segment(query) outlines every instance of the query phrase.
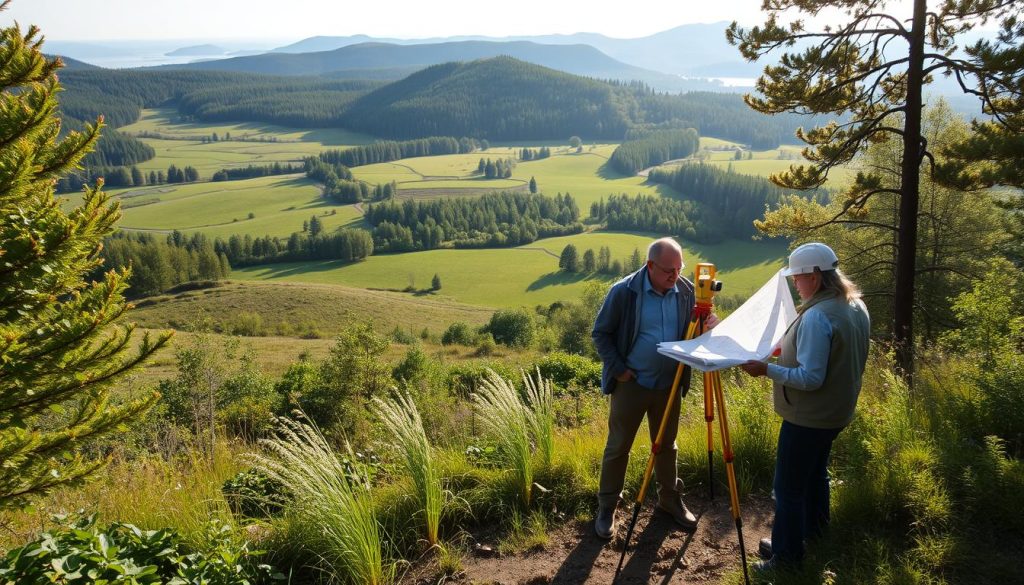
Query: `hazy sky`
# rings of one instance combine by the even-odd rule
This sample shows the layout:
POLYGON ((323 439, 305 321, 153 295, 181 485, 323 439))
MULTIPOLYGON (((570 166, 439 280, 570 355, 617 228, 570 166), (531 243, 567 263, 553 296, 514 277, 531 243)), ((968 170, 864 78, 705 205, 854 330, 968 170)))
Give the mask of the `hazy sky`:
POLYGON ((37 24, 49 40, 150 39, 258 39, 297 40, 311 36, 365 34, 381 37, 412 38, 464 35, 502 36, 586 32, 594 32, 613 37, 630 38, 645 36, 683 24, 738 20, 746 25, 762 21, 759 14, 760 0, 633 0, 617 3, 589 0, 265 0, 15 0, 7 11, 0 13, 0 23, 37 24))

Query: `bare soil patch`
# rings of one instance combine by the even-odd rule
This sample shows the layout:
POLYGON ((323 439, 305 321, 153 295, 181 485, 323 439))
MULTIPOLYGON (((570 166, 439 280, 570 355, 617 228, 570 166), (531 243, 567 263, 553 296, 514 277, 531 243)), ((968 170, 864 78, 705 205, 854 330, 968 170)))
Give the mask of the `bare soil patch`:
MULTIPOLYGON (((729 507, 728 494, 717 494, 713 502, 703 494, 687 497, 688 506, 699 518, 698 528, 691 533, 679 529, 666 515, 652 511, 654 503, 650 502, 642 510, 618 581, 619 585, 657 583, 719 583, 727 575, 735 576, 739 584, 743 582, 736 528, 729 507)), ((407 585, 423 585, 439 583, 491 585, 590 584, 610 585, 614 578, 632 509, 631 501, 628 506, 620 506, 618 531, 612 541, 604 541, 593 535, 592 522, 569 521, 549 535, 549 544, 543 549, 512 555, 468 553, 462 561, 463 572, 453 577, 438 577, 437 568, 430 563, 412 569, 401 582, 407 585)), ((769 536, 773 509, 772 501, 764 496, 750 496, 741 502, 744 540, 749 564, 755 562, 759 538, 769 536)), ((498 545, 481 537, 484 548, 496 550, 498 545)))

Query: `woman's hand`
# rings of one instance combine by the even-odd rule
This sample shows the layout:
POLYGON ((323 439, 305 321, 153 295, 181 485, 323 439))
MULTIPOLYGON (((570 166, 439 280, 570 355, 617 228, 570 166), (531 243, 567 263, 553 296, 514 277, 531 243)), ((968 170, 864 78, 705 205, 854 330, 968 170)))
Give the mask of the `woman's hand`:
POLYGON ((740 368, 748 374, 754 377, 766 376, 767 371, 767 364, 768 363, 756 360, 751 360, 739 365, 740 368))

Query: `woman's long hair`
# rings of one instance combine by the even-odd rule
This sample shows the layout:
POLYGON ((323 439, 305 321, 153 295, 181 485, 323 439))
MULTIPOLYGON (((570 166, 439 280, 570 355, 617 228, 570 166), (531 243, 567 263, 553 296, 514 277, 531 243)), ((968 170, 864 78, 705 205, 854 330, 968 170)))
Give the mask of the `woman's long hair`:
POLYGON ((838 296, 845 298, 848 302, 852 302, 862 297, 862 293, 858 286, 849 279, 839 268, 821 272, 821 290, 835 291, 838 296))

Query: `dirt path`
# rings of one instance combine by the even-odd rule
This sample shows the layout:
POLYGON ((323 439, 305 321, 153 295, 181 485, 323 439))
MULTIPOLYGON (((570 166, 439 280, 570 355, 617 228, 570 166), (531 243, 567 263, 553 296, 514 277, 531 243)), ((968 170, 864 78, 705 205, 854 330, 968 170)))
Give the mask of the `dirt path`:
MULTIPOLYGON (((729 508, 727 494, 719 494, 714 502, 695 495, 687 498, 690 508, 699 518, 699 525, 693 534, 679 530, 670 519, 659 513, 652 514, 649 506, 641 513, 618 584, 718 583, 727 572, 737 575, 742 583, 740 557, 736 529, 729 508)), ((615 575, 629 518, 626 511, 620 508, 618 533, 610 543, 594 536, 591 522, 570 521, 549 535, 549 542, 544 549, 513 555, 491 557, 475 554, 463 559, 463 573, 440 582, 463 585, 476 584, 512 585, 571 584, 610 585, 615 575)), ((751 496, 741 502, 744 539, 750 564, 755 561, 759 539, 770 534, 772 502, 763 496, 751 496)), ((438 583, 438 579, 429 567, 417 567, 401 581, 405 585, 422 585, 438 583)), ((493 548, 495 543, 484 543, 493 548)))

